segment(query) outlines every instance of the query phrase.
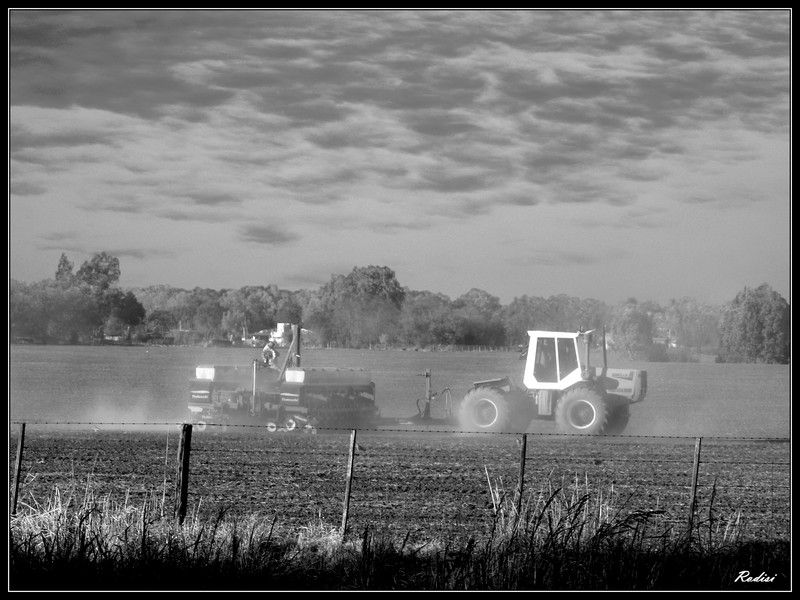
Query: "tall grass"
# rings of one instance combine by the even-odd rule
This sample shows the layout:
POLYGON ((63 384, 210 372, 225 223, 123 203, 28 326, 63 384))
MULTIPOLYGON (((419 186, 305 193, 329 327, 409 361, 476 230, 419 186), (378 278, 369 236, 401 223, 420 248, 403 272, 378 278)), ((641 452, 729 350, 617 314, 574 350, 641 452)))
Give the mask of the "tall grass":
POLYGON ((544 481, 521 500, 506 492, 501 481, 494 482, 486 472, 493 511, 491 535, 457 541, 433 540, 421 545, 379 535, 369 527, 343 540, 338 530, 318 518, 296 531, 281 527, 278 515, 255 515, 240 519, 220 511, 213 519, 200 519, 197 510, 180 526, 171 517, 163 495, 157 491, 136 505, 127 497, 119 502, 93 492, 90 485, 55 491, 42 505, 30 498, 10 522, 10 589, 85 589, 130 590, 183 589, 315 590, 358 589, 464 590, 518 589, 737 589, 736 576, 742 569, 779 575, 772 584, 759 584, 758 589, 788 588, 789 546, 787 542, 744 543, 739 538, 743 525, 735 514, 721 514, 711 503, 700 511, 691 532, 685 531, 686 521, 673 518, 665 509, 625 511, 626 500, 613 490, 593 490, 588 480, 544 481))

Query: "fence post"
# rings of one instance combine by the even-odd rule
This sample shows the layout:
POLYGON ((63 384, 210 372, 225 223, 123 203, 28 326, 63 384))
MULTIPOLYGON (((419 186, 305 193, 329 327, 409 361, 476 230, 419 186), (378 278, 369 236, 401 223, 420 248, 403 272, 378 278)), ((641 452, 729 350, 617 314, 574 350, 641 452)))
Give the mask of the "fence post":
POLYGON ((691 535, 696 503, 696 494, 699 470, 701 447, 701 439, 703 438, 697 437, 695 445, 693 467, 691 485, 691 494, 689 510, 688 527, 687 535, 691 535))
POLYGON ((350 445, 346 482, 345 494, 343 504, 343 515, 341 529, 341 536, 343 542, 344 540, 347 529, 347 524, 349 513, 349 508, 351 489, 351 485, 353 473, 354 457, 356 445, 356 430, 354 429, 351 433, 350 445))
POLYGON ((12 516, 16 514, 17 503, 23 452, 26 423, 20 423, 18 445, 17 449, 13 496, 12 503, 12 510, 11 512, 12 516))
POLYGON ((183 424, 181 434, 178 459, 177 490, 176 496, 175 515, 179 525, 182 525, 186 514, 188 494, 189 466, 189 461, 191 446, 191 442, 192 424, 183 424))
POLYGON ((424 373, 426 380, 426 402, 423 414, 423 419, 430 419, 431 390, 431 373, 430 369, 426 369, 424 373))
POLYGON ((526 460, 527 434, 523 433, 521 436, 521 443, 518 483, 516 505, 516 518, 519 518, 521 511, 521 506, 523 493, 524 479, 526 460))

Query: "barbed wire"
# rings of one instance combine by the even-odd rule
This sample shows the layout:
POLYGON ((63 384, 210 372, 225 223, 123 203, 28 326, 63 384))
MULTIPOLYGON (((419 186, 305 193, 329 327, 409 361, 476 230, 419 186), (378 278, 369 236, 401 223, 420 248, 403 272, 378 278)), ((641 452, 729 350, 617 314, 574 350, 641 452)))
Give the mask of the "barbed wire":
MULTIPOLYGON (((335 431, 348 432, 354 429, 358 432, 391 433, 441 433, 462 435, 517 436, 523 435, 538 437, 555 437, 563 439, 580 439, 596 441, 602 439, 669 439, 692 440, 699 438, 706 440, 784 442, 792 442, 790 437, 770 437, 699 435, 673 435, 631 434, 592 436, 576 434, 549 432, 503 432, 481 431, 464 431, 456 429, 383 428, 363 427, 322 427, 316 426, 312 428, 318 431, 335 431)), ((182 421, 125 421, 113 422, 77 421, 11 420, 10 424, 43 425, 126 426, 181 426, 188 423, 182 421)), ((243 429, 261 429, 269 431, 270 426, 263 424, 205 423, 205 427, 243 429)), ((288 430, 278 427, 277 431, 293 431, 302 432, 304 428, 288 430)))
MULTIPOLYGON (((560 458, 565 462, 572 462, 582 465, 606 463, 667 464, 679 464, 689 467, 692 459, 655 458, 657 459, 620 456, 607 456, 599 453, 595 455, 577 455, 560 458)), ((327 452, 304 449, 258 448, 207 448, 194 446, 191 454, 219 454, 223 452, 229 454, 296 455, 305 457, 314 456, 330 456, 327 452)), ((431 464, 428 456, 423 450, 393 451, 388 448, 371 446, 357 451, 357 455, 365 459, 382 458, 399 458, 406 459, 416 456, 422 456, 426 458, 425 464, 431 464)), ((74 454, 63 454, 47 457, 51 460, 75 460, 74 453, 80 451, 99 452, 104 461, 127 448, 105 449, 101 446, 70 446, 65 450, 74 454)), ((720 460, 708 461, 700 459, 699 465, 748 466, 763 466, 790 467, 793 463, 785 461, 748 461, 720 460)), ((152 448, 149 456, 159 458, 164 456, 163 452, 159 452, 152 448)), ((443 460, 438 462, 446 463, 450 461, 443 460)), ((769 473, 762 473, 763 478, 769 473)), ((135 458, 141 459, 141 454, 135 458)))
POLYGON ((788 462, 761 462, 739 461, 706 461, 701 459, 699 463, 701 465, 721 464, 722 465, 736 465, 759 466, 791 466, 792 463, 788 462))

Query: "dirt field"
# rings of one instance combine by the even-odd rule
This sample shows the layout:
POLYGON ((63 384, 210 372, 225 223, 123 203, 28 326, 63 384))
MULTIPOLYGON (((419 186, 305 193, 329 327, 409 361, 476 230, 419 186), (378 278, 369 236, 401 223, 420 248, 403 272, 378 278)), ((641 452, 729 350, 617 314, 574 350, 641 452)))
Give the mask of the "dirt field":
MULTIPOLYGON (((349 521, 352 532, 366 527, 418 540, 447 539, 489 532, 494 514, 486 476, 512 494, 517 482, 520 453, 519 436, 503 435, 368 431, 358 433, 349 521)), ((230 515, 261 514, 278 525, 296 528, 323 523, 334 528, 341 523, 350 432, 288 433, 271 434, 250 428, 221 430, 209 427, 205 432, 194 431, 191 449, 189 515, 205 518, 223 509, 230 515)), ((665 511, 658 518, 681 528, 688 517, 694 439, 586 438, 528 434, 525 498, 536 498, 562 487, 567 495, 600 494, 620 514, 642 509, 665 511)), ((88 485, 97 496, 108 495, 115 501, 141 505, 144 498, 164 500, 168 513, 173 505, 179 428, 171 427, 155 431, 105 428, 67 430, 28 426, 20 492, 20 504, 45 504, 58 486, 63 496, 70 488, 81 501, 88 485)), ((790 539, 790 452, 789 443, 704 439, 698 486, 698 520, 708 520, 711 493, 717 529, 735 523, 746 539, 790 539)), ((9 464, 13 465, 16 438, 10 437, 9 464)))
MULTIPOLYGON (((255 350, 242 348, 13 346, 11 354, 10 391, 10 415, 13 420, 116 422, 176 422, 187 417, 188 381, 198 364, 247 365, 255 350)), ((684 436, 789 437, 790 373, 788 365, 679 363, 634 363, 621 356, 610 355, 608 364, 648 370, 648 392, 645 401, 633 407, 626 434, 684 436)), ((376 401, 383 416, 401 418, 416 414, 416 400, 425 396, 424 370, 430 370, 432 391, 451 388, 453 398, 461 398, 475 381, 506 376, 520 386, 523 363, 516 352, 440 352, 344 350, 304 350, 303 365, 310 367, 367 368, 376 384, 376 401)), ((553 421, 534 421, 528 431, 546 433, 553 431, 553 421)))
MULTIPOLYGON (((789 539, 790 443, 781 442, 736 441, 722 438, 789 438, 790 374, 787 365, 748 365, 629 363, 615 356, 610 364, 648 370, 648 398, 633 407, 626 435, 641 437, 579 439, 555 436, 552 421, 534 421, 529 428, 525 490, 535 495, 559 488, 611 498, 612 510, 656 509, 665 511, 661 518, 682 525, 687 519, 695 435, 704 437, 698 491, 700 518, 707 519, 714 481, 717 485, 713 503, 715 520, 740 515, 745 537, 789 539), (655 435, 688 437, 650 438, 655 435)), ((55 485, 63 491, 73 486, 80 500, 88 483, 98 493, 140 504, 146 495, 173 505, 179 425, 186 413, 188 381, 196 364, 245 364, 252 353, 246 349, 71 347, 12 347, 10 381, 10 413, 13 420, 28 422, 20 502, 41 504, 52 498, 55 485), (61 421, 176 423, 146 430, 111 428, 107 425, 55 426, 34 425, 34 420, 61 421)), ((482 533, 491 526, 493 511, 486 475, 511 493, 517 481, 519 455, 518 436, 396 432, 359 432, 350 517, 353 530, 370 526, 422 539, 482 533)), ((349 432, 309 434, 267 433, 250 428, 221 430, 211 427, 204 432, 195 431, 191 457, 190 514, 210 515, 223 508, 233 514, 258 513, 294 528, 322 522, 336 528, 341 522, 349 432)), ((509 374, 518 384, 522 365, 516 353, 310 350, 304 354, 304 365, 370 369, 376 384, 378 406, 385 417, 411 417, 425 390, 424 370, 431 369, 434 392, 450 386, 454 398, 460 398, 474 381, 509 374)), ((12 472, 16 440, 13 428, 8 446, 12 472)))

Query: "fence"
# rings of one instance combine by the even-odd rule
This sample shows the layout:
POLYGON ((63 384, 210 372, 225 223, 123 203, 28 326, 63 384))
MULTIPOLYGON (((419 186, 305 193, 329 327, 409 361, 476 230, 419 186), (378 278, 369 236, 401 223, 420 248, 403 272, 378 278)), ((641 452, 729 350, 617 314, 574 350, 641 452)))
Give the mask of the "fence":
POLYGON ((37 510, 54 494, 90 492, 122 504, 158 500, 164 517, 202 519, 224 512, 230 516, 260 514, 291 529, 316 525, 347 531, 371 530, 418 540, 443 539, 490 534, 500 502, 509 502, 518 509, 544 500, 560 490, 563 495, 591 495, 609 518, 633 514, 650 514, 677 531, 703 527, 710 533, 731 530, 741 537, 757 539, 790 539, 790 448, 789 439, 747 438, 590 437, 549 434, 472 434, 412 429, 299 431, 270 433, 260 426, 212 426, 193 434, 190 424, 27 423, 10 437, 9 459, 15 461, 12 511, 37 510))

